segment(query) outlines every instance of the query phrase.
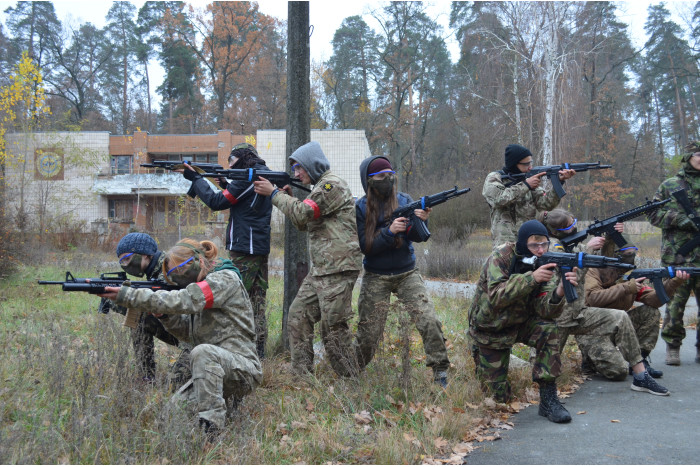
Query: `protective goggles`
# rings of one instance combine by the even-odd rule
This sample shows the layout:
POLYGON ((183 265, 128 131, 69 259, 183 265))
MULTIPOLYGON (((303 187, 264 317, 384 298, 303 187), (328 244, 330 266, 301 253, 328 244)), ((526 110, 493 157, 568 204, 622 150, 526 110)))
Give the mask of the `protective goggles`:
POLYGON ((384 170, 377 172, 369 174, 368 173, 368 178, 377 174, 384 173, 394 174, 397 173, 393 170, 389 169, 384 169, 384 170))
POLYGON ((175 270, 191 262, 195 259, 195 257, 191 257, 191 258, 172 268, 168 271, 167 271, 166 275, 169 276, 175 270))
POLYGON ((576 226, 577 222, 577 218, 575 218, 572 224, 567 227, 563 228, 555 229, 559 231, 564 231, 569 230, 575 226, 576 226))

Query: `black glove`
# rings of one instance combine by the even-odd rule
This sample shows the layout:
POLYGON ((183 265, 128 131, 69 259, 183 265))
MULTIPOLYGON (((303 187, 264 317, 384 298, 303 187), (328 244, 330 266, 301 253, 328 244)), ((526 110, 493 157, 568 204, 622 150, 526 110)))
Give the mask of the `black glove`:
POLYGON ((225 177, 222 177, 217 179, 218 184, 222 190, 227 188, 226 187, 228 186, 228 182, 225 177))
POLYGON ((186 178, 186 179, 194 182, 194 181, 199 179, 202 178, 200 174, 193 170, 185 168, 183 174, 184 178, 186 178))

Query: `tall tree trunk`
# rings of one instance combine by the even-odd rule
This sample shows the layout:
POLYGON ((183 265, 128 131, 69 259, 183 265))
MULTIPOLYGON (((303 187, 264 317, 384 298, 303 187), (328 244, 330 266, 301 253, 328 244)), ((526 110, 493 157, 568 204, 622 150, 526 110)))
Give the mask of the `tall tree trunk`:
POLYGON ((660 114, 658 98, 656 87, 653 87, 652 90, 654 102, 655 112, 656 110, 657 127, 659 138, 659 173, 660 181, 663 181, 665 179, 664 168, 664 163, 665 155, 664 150, 663 133, 660 114))
MULTIPOLYGON (((301 1, 289 1, 288 6, 288 55, 287 78, 288 93, 287 110, 286 154, 288 158, 294 150, 310 141, 310 53, 309 30, 309 3, 301 1)), ((288 218, 285 222, 284 292, 282 326, 282 342, 285 349, 289 349, 288 322, 289 308, 309 270, 309 259, 307 234, 296 229, 288 218)), ((306 196, 300 189, 294 188, 294 195, 302 199, 306 196)))
POLYGON ((558 72, 558 66, 556 56, 558 52, 558 33, 557 29, 558 19, 558 7, 555 2, 549 2, 546 6, 549 18, 548 25, 548 29, 546 33, 546 48, 544 56, 545 60, 545 84, 546 88, 545 95, 545 109, 543 139, 543 165, 551 165, 553 158, 553 125, 556 91, 556 84, 558 72))
POLYGON ((700 124, 700 117, 696 100, 694 89, 691 84, 690 77, 691 76, 687 75, 688 91, 691 97, 693 108, 693 118, 695 122, 695 129, 696 133, 692 139, 697 139, 698 135, 698 124, 700 124))
POLYGON ((524 145, 522 129, 522 121, 520 105, 519 86, 519 58, 518 53, 514 54, 513 69, 513 91, 515 111, 515 119, 518 141, 519 144, 524 145))
POLYGON ((680 147, 684 149, 688 142, 686 124, 685 113, 683 109, 680 95, 680 91, 673 60, 669 52, 668 56, 670 64, 670 70, 672 74, 672 80, 673 80, 678 116, 678 123, 679 127, 678 130, 680 134, 681 141, 680 142, 680 147))
POLYGON ((146 81, 147 101, 147 115, 146 128, 149 133, 151 132, 151 115, 152 107, 150 89, 150 80, 149 75, 148 66, 147 62, 144 62, 145 77, 146 81))
POLYGON ((122 130, 123 134, 127 133, 128 122, 127 111, 127 90, 128 76, 127 69, 128 71, 127 60, 127 55, 125 54, 123 58, 123 91, 122 114, 122 130))

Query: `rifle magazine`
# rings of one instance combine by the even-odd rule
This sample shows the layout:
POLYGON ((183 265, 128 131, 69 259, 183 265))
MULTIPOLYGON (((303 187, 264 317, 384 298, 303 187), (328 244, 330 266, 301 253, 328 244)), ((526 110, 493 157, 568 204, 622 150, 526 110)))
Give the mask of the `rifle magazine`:
POLYGON ((127 309, 124 322, 124 326, 132 329, 136 329, 140 321, 143 312, 133 309, 129 308, 131 309, 127 309))

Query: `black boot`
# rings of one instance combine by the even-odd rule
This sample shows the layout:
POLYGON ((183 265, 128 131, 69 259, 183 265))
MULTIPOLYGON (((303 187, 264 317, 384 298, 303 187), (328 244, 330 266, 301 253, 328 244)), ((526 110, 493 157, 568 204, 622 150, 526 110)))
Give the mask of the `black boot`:
POLYGON ((539 415, 546 417, 551 421, 557 423, 567 423, 571 421, 571 417, 569 413, 562 405, 557 396, 557 388, 555 382, 550 382, 538 381, 540 393, 539 415))

